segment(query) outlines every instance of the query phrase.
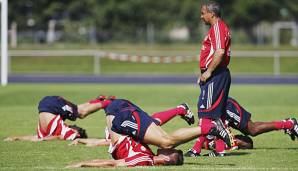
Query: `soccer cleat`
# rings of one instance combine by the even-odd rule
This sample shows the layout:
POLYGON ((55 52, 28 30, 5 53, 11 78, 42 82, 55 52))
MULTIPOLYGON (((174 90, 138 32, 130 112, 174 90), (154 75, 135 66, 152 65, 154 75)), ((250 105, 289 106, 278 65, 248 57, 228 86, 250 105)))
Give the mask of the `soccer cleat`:
POLYGON ((192 149, 190 149, 183 155, 186 157, 197 157, 201 156, 199 152, 198 154, 195 150, 192 149))
POLYGON ((215 149, 215 141, 213 140, 207 143, 207 147, 210 151, 211 150, 215 149))
POLYGON ((292 129, 291 130, 292 134, 294 134, 294 137, 295 135, 297 139, 298 137, 298 123, 296 119, 294 118, 290 118, 291 121, 293 121, 293 125, 294 124, 292 129))
POLYGON ((102 101, 106 99, 106 96, 105 95, 101 95, 96 98, 97 99, 101 101, 102 101))
POLYGON ((221 120, 219 119, 214 120, 213 122, 215 125, 215 127, 212 127, 209 132, 209 133, 207 134, 216 136, 218 137, 224 141, 229 148, 232 147, 232 146, 234 142, 233 137, 228 129, 225 128, 221 120))
POLYGON ((295 141, 295 136, 290 129, 286 129, 285 128, 284 133, 289 135, 291 139, 291 140, 295 141))
POLYGON ((185 120, 189 125, 194 124, 194 116, 188 105, 185 103, 181 103, 183 104, 178 105, 177 108, 184 108, 186 110, 186 114, 185 115, 181 115, 181 118, 185 120))
POLYGON ((204 156, 215 157, 222 157, 226 156, 226 153, 224 152, 217 152, 213 150, 214 151, 212 151, 209 153, 204 155, 204 156))
POLYGON ((286 135, 287 133, 293 141, 294 141, 297 136, 298 139, 298 124, 296 119, 294 118, 288 118, 284 120, 287 121, 291 121, 293 124, 293 128, 291 129, 286 129, 284 130, 286 135))
POLYGON ((116 98, 116 96, 112 95, 110 95, 110 97, 109 95, 107 99, 110 100, 115 100, 116 98))

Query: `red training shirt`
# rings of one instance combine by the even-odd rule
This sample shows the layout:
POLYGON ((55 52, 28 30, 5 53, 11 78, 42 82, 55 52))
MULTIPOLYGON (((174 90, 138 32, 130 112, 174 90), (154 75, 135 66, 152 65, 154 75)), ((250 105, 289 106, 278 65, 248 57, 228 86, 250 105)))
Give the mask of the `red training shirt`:
POLYGON ((222 20, 218 20, 210 29, 207 36, 204 39, 202 45, 200 56, 200 69, 207 69, 213 59, 214 53, 217 49, 224 49, 225 53, 223 59, 219 65, 219 67, 227 67, 229 63, 230 59, 231 36, 229 29, 226 24, 222 20))

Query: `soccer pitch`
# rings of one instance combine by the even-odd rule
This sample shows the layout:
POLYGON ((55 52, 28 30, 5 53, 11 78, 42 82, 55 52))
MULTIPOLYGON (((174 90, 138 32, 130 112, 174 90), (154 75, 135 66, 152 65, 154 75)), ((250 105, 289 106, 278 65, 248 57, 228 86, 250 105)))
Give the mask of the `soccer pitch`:
MULTIPOLYGON (((79 161, 99 158, 104 159, 109 159, 111 158, 107 151, 109 147, 100 147, 92 148, 81 145, 77 146, 68 146, 69 142, 63 141, 41 142, 37 143, 27 142, 4 142, 3 139, 8 136, 17 135, 35 135, 38 115, 37 110, 38 101, 44 96, 49 95, 60 95, 76 103, 82 103, 101 94, 112 95, 122 98, 128 99, 135 103, 145 110, 148 114, 158 111, 173 107, 183 102, 187 102, 195 114, 197 110, 196 106, 199 89, 197 85, 145 84, 132 85, 128 84, 16 84, 11 84, 6 87, 0 87, 0 114, 1 118, 0 123, 0 158, 0 170, 63 170, 66 165, 79 161)), ((293 141, 281 131, 270 132, 254 138, 254 149, 250 150, 240 150, 232 151, 229 156, 221 158, 199 157, 201 158, 185 158, 185 164, 181 166, 130 168, 117 168, 117 170, 228 170, 297 170, 298 166, 298 145, 297 141, 293 141)), ((298 91, 298 86, 294 85, 232 85, 230 95, 239 101, 244 108, 251 112, 253 121, 265 121, 280 120, 289 117, 298 117, 298 109, 297 105, 298 91)), ((104 138, 105 116, 103 111, 99 111, 83 120, 77 120, 76 124, 86 129, 90 137, 104 138)), ((178 117, 163 126, 168 133, 175 129, 189 126, 178 117)), ((177 147, 185 152, 187 150, 192 147, 195 140, 177 147)), ((83 168, 79 170, 95 170, 93 169, 83 168)), ((203 151, 204 154, 209 151, 203 151)))

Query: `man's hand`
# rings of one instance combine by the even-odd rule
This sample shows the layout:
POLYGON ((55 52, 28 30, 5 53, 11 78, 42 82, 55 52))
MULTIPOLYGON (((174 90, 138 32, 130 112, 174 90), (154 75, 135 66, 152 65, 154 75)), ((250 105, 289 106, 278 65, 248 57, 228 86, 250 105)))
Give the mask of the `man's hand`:
POLYGON ((68 145, 72 146, 71 145, 77 146, 76 145, 80 144, 80 139, 78 138, 74 140, 68 145))
POLYGON ((211 77, 212 72, 211 72, 208 70, 207 70, 200 76, 200 80, 199 78, 198 83, 201 81, 205 83, 207 80, 208 79, 211 77))
POLYGON ((16 137, 8 137, 3 140, 5 141, 15 141, 19 139, 16 137))
POLYGON ((70 168, 78 168, 82 167, 82 163, 76 163, 68 165, 64 168, 72 169, 70 168))

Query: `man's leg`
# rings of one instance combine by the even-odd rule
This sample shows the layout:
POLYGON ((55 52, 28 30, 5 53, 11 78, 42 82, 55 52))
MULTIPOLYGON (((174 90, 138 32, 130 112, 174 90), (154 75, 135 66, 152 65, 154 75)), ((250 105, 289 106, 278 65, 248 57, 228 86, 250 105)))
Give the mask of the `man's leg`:
POLYGON ((186 152, 184 156, 189 157, 196 157, 200 156, 201 150, 203 146, 205 141, 206 141, 206 136, 200 135, 202 136, 199 136, 195 143, 193 147, 186 152))
MULTIPOLYGON (((202 135, 200 136, 199 136, 196 142, 192 148, 190 149, 189 150, 185 155, 187 157, 195 157, 200 156, 201 150, 205 141, 206 141, 206 136, 202 135)), ((207 123, 207 125, 211 123, 212 121, 209 119, 205 118, 201 118, 199 121, 199 126, 205 126, 207 123)))
POLYGON ((101 96, 98 97, 98 98, 90 100, 91 101, 81 104, 78 105, 78 110, 79 118, 84 118, 90 114, 95 112, 106 107, 110 102, 111 104, 111 100, 107 99, 105 99, 101 96))
POLYGON ((148 128, 145 134, 143 141, 144 143, 149 144, 155 145, 161 148, 173 148, 178 145, 184 143, 201 135, 201 131, 202 131, 200 127, 184 128, 179 129, 175 131, 171 134, 166 133, 161 127, 156 125, 157 124, 152 123, 148 128))
POLYGON ((246 130, 248 134, 252 136, 256 136, 260 134, 276 130, 279 130, 292 129, 294 125, 293 121, 291 120, 276 121, 272 122, 253 122, 250 120, 249 119, 247 126, 247 130, 246 130))
POLYGON ((145 134, 143 141, 145 143, 155 145, 161 148, 173 148, 179 145, 187 142, 201 135, 208 135, 206 134, 214 135, 220 137, 226 141, 229 146, 231 145, 232 140, 230 135, 229 134, 228 130, 224 129, 224 127, 222 123, 218 121, 214 122, 210 123, 212 124, 207 124, 203 127, 182 128, 177 130, 170 134, 166 133, 161 127, 153 123, 149 126, 145 134))
POLYGON ((190 125, 194 123, 194 117, 192 112, 189 107, 186 103, 181 103, 183 104, 179 105, 175 108, 164 111, 158 112, 153 114, 151 117, 159 121, 160 123, 160 125, 162 125, 166 123, 173 118, 178 115, 180 116, 190 125))

